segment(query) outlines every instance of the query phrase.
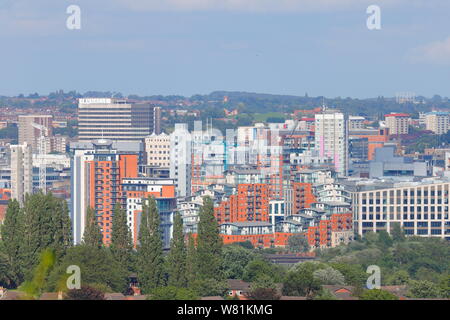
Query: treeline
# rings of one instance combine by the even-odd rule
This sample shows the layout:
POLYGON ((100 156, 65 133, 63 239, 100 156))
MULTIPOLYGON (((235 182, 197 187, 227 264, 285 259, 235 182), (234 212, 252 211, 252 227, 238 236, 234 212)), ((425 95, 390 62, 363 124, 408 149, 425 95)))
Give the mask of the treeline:
POLYGON ((450 298, 450 247, 448 241, 438 238, 406 237, 398 224, 395 224, 390 236, 385 230, 377 233, 370 232, 365 234, 364 238, 353 242, 346 246, 318 251, 321 261, 339 269, 343 266, 364 272, 368 266, 373 265, 379 266, 381 270, 381 285, 406 285, 408 296, 414 298, 450 298))
POLYGON ((175 216, 170 250, 168 254, 164 254, 160 225, 160 218, 155 199, 150 197, 143 207, 137 247, 133 248, 131 233, 127 224, 126 211, 119 206, 114 209, 113 224, 110 247, 104 246, 101 232, 93 210, 88 208, 82 245, 73 246, 71 223, 66 201, 55 198, 50 194, 44 195, 40 193, 27 196, 23 208, 14 200, 10 201, 1 231, 0 252, 0 285, 12 289, 17 288, 27 294, 29 298, 37 298, 44 292, 67 291, 66 281, 70 275, 66 272, 68 267, 74 265, 81 269, 81 281, 83 288, 105 292, 120 292, 126 294, 130 294, 129 279, 132 274, 136 274, 142 293, 154 298, 170 298, 173 294, 178 299, 194 299, 202 295, 223 295, 226 288, 224 274, 221 269, 222 265, 222 241, 214 215, 213 204, 210 198, 205 198, 204 206, 200 209, 200 219, 197 238, 190 237, 185 241, 182 220, 179 214, 175 216))

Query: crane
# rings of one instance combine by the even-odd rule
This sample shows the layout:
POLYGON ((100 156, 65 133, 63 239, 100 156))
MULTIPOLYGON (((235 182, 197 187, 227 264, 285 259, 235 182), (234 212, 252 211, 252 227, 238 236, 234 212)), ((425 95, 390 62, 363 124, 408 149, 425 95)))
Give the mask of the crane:
MULTIPOLYGON (((46 154, 45 139, 48 135, 48 128, 40 124, 34 123, 33 121, 32 126, 40 131, 40 135, 38 139, 38 151, 36 155, 41 156, 46 154)), ((39 165, 39 187, 45 195, 46 191, 46 165, 44 157, 39 157, 41 158, 41 162, 39 165)))

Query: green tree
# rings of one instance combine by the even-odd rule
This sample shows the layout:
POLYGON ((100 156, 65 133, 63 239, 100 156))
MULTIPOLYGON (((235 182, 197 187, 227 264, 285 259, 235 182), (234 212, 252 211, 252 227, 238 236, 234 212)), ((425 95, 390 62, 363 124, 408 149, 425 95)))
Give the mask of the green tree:
POLYGON ((366 290, 360 295, 360 299, 363 300, 398 300, 397 296, 387 291, 379 289, 372 289, 370 290, 366 290))
POLYGON ((18 286, 23 280, 23 262, 21 250, 22 250, 22 243, 24 236, 24 221, 23 212, 20 208, 19 202, 16 200, 10 200, 7 209, 3 223, 0 227, 0 236, 2 243, 5 262, 5 266, 7 263, 8 269, 9 279, 14 287, 18 286))
POLYGON ((127 271, 131 269, 130 263, 132 252, 132 242, 131 233, 127 223, 126 211, 122 208, 120 204, 116 204, 114 211, 114 215, 112 221, 111 245, 110 248, 112 253, 114 257, 119 263, 122 268, 127 271))
POLYGON ((87 246, 91 246, 97 248, 98 248, 102 247, 103 243, 102 239, 103 237, 101 233, 100 227, 96 219, 95 215, 95 211, 90 207, 87 208, 86 219, 86 224, 83 237, 83 243, 87 245, 87 246))
POLYGON ((296 234, 298 235, 293 235, 289 237, 288 242, 288 247, 290 251, 297 252, 307 252, 311 249, 310 248, 308 241, 305 235, 303 234, 296 234))
POLYGON ((172 286, 163 287, 155 288, 148 297, 148 300, 198 300, 198 295, 194 290, 186 288, 181 288, 172 286))
POLYGON ((435 284, 429 281, 424 280, 422 281, 418 281, 414 280, 410 282, 408 287, 409 291, 408 292, 408 296, 415 298, 436 298, 440 297, 441 293, 438 286, 435 284))
POLYGON ((138 276, 144 293, 148 293, 153 289, 164 285, 164 270, 163 247, 160 228, 160 219, 155 199, 152 197, 148 197, 148 205, 144 203, 141 217, 141 221, 139 234, 138 255, 138 276))
POLYGON ((281 296, 275 283, 273 279, 270 276, 264 275, 256 279, 251 285, 248 294, 247 292, 247 297, 252 300, 279 300, 281 296))
POLYGON ((220 272, 222 253, 222 239, 219 233, 219 227, 214 215, 214 209, 212 200, 208 197, 203 198, 203 205, 199 212, 198 234, 196 258, 197 274, 199 279, 214 279, 219 280, 223 279, 222 273, 220 272))
POLYGON ((63 291, 67 290, 66 281, 69 275, 66 272, 68 266, 72 265, 76 265, 80 267, 81 275, 81 285, 92 286, 96 284, 101 284, 110 288, 115 292, 125 292, 128 288, 128 278, 110 252, 107 248, 96 248, 82 244, 72 247, 67 250, 66 254, 49 275, 46 288, 47 291, 63 291))
POLYGON ((33 277, 31 281, 25 281, 19 288, 20 291, 25 292, 28 297, 33 298, 38 298, 43 291, 44 287, 45 287, 47 278, 49 274, 55 263, 56 259, 55 253, 53 249, 45 249, 40 255, 40 261, 33 272, 33 277))
POLYGON ((387 277, 387 281, 386 281, 388 285, 403 285, 407 284, 410 280, 410 278, 408 272, 405 270, 399 270, 387 277))
POLYGON ((188 236, 187 246, 186 267, 186 278, 188 286, 189 287, 193 284, 197 277, 196 274, 196 253, 195 240, 191 233, 189 233, 188 236))
POLYGON ((255 258, 255 254, 251 251, 245 248, 240 245, 227 245, 223 247, 223 251, 222 256, 223 256, 222 263, 222 268, 225 279, 243 279, 244 270, 248 263, 255 258))
POLYGON ((58 261, 71 245, 71 226, 66 201, 56 198, 50 193, 45 195, 41 193, 37 193, 32 195, 27 195, 25 201, 23 209, 24 215, 24 235, 22 240, 21 249, 23 260, 22 266, 26 273, 25 279, 32 277, 32 271, 38 263, 40 253, 47 248, 54 249, 58 261))
POLYGON ((170 250, 168 257, 169 276, 168 285, 176 287, 184 287, 187 285, 186 272, 186 247, 184 238, 183 227, 183 221, 181 216, 178 212, 174 217, 173 234, 170 250))
POLYGON ((319 293, 321 289, 321 283, 313 274, 315 270, 317 270, 318 266, 312 263, 306 262, 299 266, 289 271, 283 284, 283 294, 290 296, 305 296, 309 299, 312 299, 315 295, 319 293))
POLYGON ((398 223, 393 223, 391 232, 392 238, 394 242, 400 242, 405 241, 406 238, 404 233, 401 227, 400 223, 396 222, 398 223))
POLYGON ((386 249, 392 246, 393 242, 393 241, 389 234, 386 230, 381 230, 380 232, 379 230, 378 236, 377 243, 380 248, 385 249, 386 249))

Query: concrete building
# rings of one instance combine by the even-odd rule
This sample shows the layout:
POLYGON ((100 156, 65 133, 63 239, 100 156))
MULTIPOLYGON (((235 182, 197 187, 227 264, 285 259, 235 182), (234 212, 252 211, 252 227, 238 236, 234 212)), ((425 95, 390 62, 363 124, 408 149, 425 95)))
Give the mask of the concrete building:
POLYGON ((436 112, 431 112, 426 114, 425 116, 425 120, 426 130, 429 130, 438 135, 445 134, 447 133, 450 127, 450 114, 447 112, 438 112, 434 111, 436 112))
POLYGON ((349 131, 363 129, 364 127, 364 123, 366 120, 364 117, 360 116, 349 116, 348 123, 348 125, 349 131))
POLYGON ((175 180, 177 196, 180 197, 185 197, 191 195, 191 177, 192 151, 192 141, 190 133, 189 133, 187 124, 175 124, 175 129, 170 136, 170 178, 175 180))
POLYGON ((170 168, 170 136, 164 133, 157 135, 155 133, 145 138, 144 143, 145 147, 146 159, 146 164, 150 166, 166 168, 170 168))
POLYGON ((385 115, 386 126, 389 130, 389 134, 392 135, 397 135, 408 134, 409 132, 409 128, 410 116, 409 114, 401 113, 393 113, 385 115))
POLYGON ((174 180, 170 179, 158 179, 138 177, 139 178, 123 178, 122 185, 123 194, 126 199, 127 222, 131 232, 134 246, 138 245, 138 238, 140 227, 143 201, 148 202, 148 198, 151 196, 155 198, 161 222, 161 228, 163 244, 164 248, 169 248, 173 230, 172 230, 174 214, 176 210, 177 206, 175 195, 175 187, 174 180))
POLYGON ((386 146, 381 148, 377 148, 375 151, 375 159, 369 162, 369 178, 394 177, 404 176, 415 177, 424 177, 428 176, 428 164, 424 161, 415 161, 411 158, 394 156, 395 146, 386 146))
POLYGON ((136 103, 123 99, 95 98, 88 98, 86 99, 79 99, 78 112, 78 129, 80 141, 89 141, 96 139, 104 138, 113 140, 130 141, 142 140, 147 136, 153 133, 160 134, 160 109, 147 103, 136 103))
POLYGON ((11 150, 11 199, 17 199, 22 205, 26 194, 33 194, 33 173, 32 148, 29 144, 25 142, 24 144, 10 146, 11 150))
MULTIPOLYGON (((38 141, 41 136, 41 130, 43 136, 49 139, 52 135, 52 127, 53 115, 19 115, 18 118, 19 140, 19 144, 23 145, 25 142, 33 148, 33 152, 38 152, 38 141), (42 126, 42 129, 39 128, 42 126)), ((46 148, 45 153, 51 152, 50 140, 46 138, 46 148)))
POLYGON ((444 179, 440 180, 429 178, 414 182, 402 182, 375 180, 366 180, 351 182, 352 196, 353 219, 356 232, 361 235, 369 231, 375 232, 385 230, 390 233, 394 223, 399 223, 407 236, 438 237, 450 240, 449 194, 450 182, 444 179))
POLYGON ((73 227, 73 237, 75 245, 81 243, 83 237, 86 221, 86 211, 89 206, 94 210, 96 219, 101 229, 104 244, 107 245, 111 244, 112 220, 115 205, 124 205, 121 181, 125 178, 133 178, 138 176, 138 155, 133 153, 122 153, 112 148, 112 141, 104 139, 100 139, 93 142, 93 150, 75 150, 71 166, 72 170, 71 193, 71 215, 73 227))
POLYGON ((329 110, 315 115, 315 145, 319 152, 320 157, 326 156, 332 158, 335 167, 338 174, 345 177, 348 173, 348 133, 347 120, 344 114, 334 110, 329 110))

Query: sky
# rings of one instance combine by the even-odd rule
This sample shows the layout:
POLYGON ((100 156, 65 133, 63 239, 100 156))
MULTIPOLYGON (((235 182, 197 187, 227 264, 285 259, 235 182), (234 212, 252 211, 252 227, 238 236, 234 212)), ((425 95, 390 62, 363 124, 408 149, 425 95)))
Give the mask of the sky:
POLYGON ((431 96, 435 94, 450 97, 450 1, 446 0, 37 0, 0 0, 0 96, 35 93, 46 94, 55 90, 100 91, 116 91, 124 94, 155 95, 184 95, 205 94, 218 90, 313 96, 367 98, 381 96, 392 97, 401 92, 413 92, 418 95, 431 96), (366 12, 368 5, 379 5, 381 12, 381 30, 368 30, 366 22, 370 15, 366 12), (72 5, 80 6, 81 29, 71 30, 67 28, 67 8, 72 5))

